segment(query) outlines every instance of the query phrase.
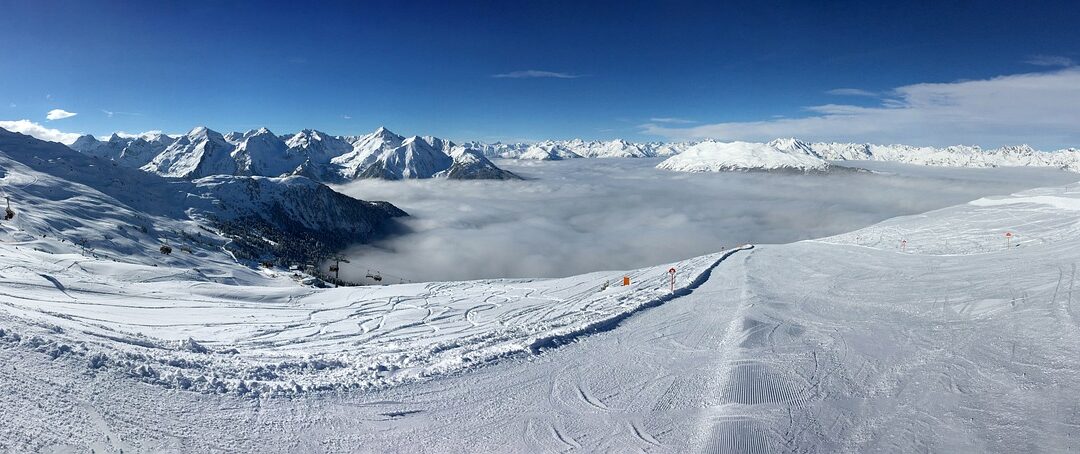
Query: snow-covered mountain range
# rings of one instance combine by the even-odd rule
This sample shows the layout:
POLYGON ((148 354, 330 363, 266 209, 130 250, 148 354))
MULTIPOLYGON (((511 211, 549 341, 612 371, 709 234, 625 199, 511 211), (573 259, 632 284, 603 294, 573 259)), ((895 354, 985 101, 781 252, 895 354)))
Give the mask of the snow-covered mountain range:
MULTIPOLYGON (((239 169, 223 150, 232 147, 218 134, 203 128, 179 139, 159 141, 171 143, 146 166, 161 167, 193 181, 172 179, 123 164, 133 146, 144 147, 152 141, 137 137, 122 148, 115 136, 97 146, 95 155, 78 153, 63 145, 0 129, 0 187, 15 205, 18 215, 7 224, 30 238, 58 238, 63 246, 54 252, 79 252, 133 263, 156 264, 162 261, 179 266, 192 266, 228 252, 215 260, 227 264, 235 260, 316 263, 322 258, 353 243, 365 243, 384 230, 389 219, 406 214, 387 202, 365 202, 338 193, 323 184, 299 176, 277 177, 214 175, 220 169, 239 169), (157 249, 162 243, 189 251, 163 258, 157 249)), ((262 164, 252 161, 247 168, 262 164)))
POLYGON ((668 169, 686 168, 693 171, 718 170, 776 170, 817 171, 825 169, 828 161, 864 160, 887 161, 921 165, 963 167, 1044 166, 1080 172, 1080 150, 1071 148, 1054 151, 1038 151, 1027 145, 1009 146, 991 149, 964 145, 941 147, 924 147, 898 144, 884 145, 864 143, 804 142, 794 138, 783 138, 764 143, 707 141, 661 143, 657 142, 637 143, 622 140, 602 141, 586 141, 578 139, 561 141, 551 140, 533 143, 501 143, 465 142, 465 146, 479 151, 491 158, 535 160, 558 160, 578 158, 655 157, 675 156, 690 151, 689 155, 672 159, 661 167, 668 169))
POLYGON ((694 144, 689 142, 677 143, 661 143, 657 142, 635 143, 619 139, 608 141, 588 141, 576 139, 564 141, 551 140, 534 143, 501 143, 465 142, 467 148, 479 150, 485 155, 492 158, 542 160, 557 160, 579 158, 605 158, 628 157, 632 158, 669 156, 679 153, 694 144))
POLYGON ((292 135, 279 136, 264 128, 243 133, 235 132, 224 135, 204 127, 196 127, 184 136, 174 137, 160 134, 124 137, 114 134, 105 142, 87 134, 77 139, 70 147, 88 155, 110 159, 124 166, 137 168, 163 176, 190 179, 214 175, 277 176, 302 175, 319 181, 336 183, 361 178, 403 179, 444 177, 454 179, 519 179, 516 175, 498 168, 481 152, 434 137, 401 137, 382 127, 370 134, 359 136, 334 136, 314 130, 306 129, 292 135))
POLYGON ((199 126, 184 136, 172 137, 162 134, 131 136, 113 135, 104 141, 88 135, 81 137, 69 146, 84 153, 113 160, 120 164, 171 177, 194 178, 220 174, 273 176, 302 175, 319 181, 337 183, 363 178, 400 179, 431 178, 471 179, 519 179, 517 175, 499 168, 489 159, 560 160, 582 158, 640 158, 673 157, 657 167, 670 170, 699 171, 822 171, 830 169, 827 161, 872 160, 936 166, 970 167, 1045 166, 1080 172, 1080 150, 1072 148, 1043 153, 1026 145, 986 149, 976 146, 923 147, 897 144, 890 145, 827 142, 809 143, 794 138, 778 139, 765 143, 705 141, 699 142, 631 142, 619 139, 610 141, 550 140, 532 143, 488 143, 473 141, 458 144, 432 136, 402 137, 384 128, 359 136, 335 136, 309 129, 291 135, 277 136, 266 128, 223 135, 199 126))
POLYGON ((929 166, 970 167, 1046 166, 1080 173, 1080 150, 1071 148, 1052 152, 1037 151, 1027 145, 1013 146, 985 150, 977 146, 919 147, 904 145, 888 145, 837 143, 806 143, 793 138, 774 140, 765 144, 759 143, 735 142, 728 143, 708 141, 693 145, 658 165, 661 169, 692 172, 711 171, 762 171, 785 170, 809 172, 829 170, 829 161, 850 161, 859 160, 886 161, 929 166))

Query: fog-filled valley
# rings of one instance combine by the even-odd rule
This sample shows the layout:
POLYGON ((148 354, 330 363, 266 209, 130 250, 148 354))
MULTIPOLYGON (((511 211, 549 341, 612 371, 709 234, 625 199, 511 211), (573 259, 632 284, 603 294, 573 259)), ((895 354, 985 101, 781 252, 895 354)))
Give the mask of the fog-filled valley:
POLYGON ((1080 179, 1075 173, 1048 168, 1004 168, 982 169, 917 166, 884 162, 846 162, 841 164, 875 171, 802 174, 753 172, 683 173, 654 169, 660 159, 623 159, 617 158, 556 161, 495 160, 497 165, 524 177, 525 181, 400 181, 360 180, 334 189, 364 200, 388 200, 412 215, 401 220, 405 233, 377 243, 355 247, 344 253, 353 263, 341 265, 342 279, 374 284, 366 275, 378 271, 391 283, 505 277, 561 277, 598 270, 628 269, 691 257, 743 243, 779 244, 848 232, 891 217, 925 212, 990 195, 1005 195, 1030 187, 1069 184, 1080 179))

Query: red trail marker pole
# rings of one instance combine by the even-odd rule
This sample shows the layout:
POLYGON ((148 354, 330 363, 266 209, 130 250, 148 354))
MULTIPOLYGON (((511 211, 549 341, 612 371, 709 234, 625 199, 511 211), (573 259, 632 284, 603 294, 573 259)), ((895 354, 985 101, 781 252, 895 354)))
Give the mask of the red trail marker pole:
POLYGON ((668 270, 668 271, 670 275, 670 279, 671 291, 673 294, 674 290, 676 270, 674 267, 673 267, 668 270))

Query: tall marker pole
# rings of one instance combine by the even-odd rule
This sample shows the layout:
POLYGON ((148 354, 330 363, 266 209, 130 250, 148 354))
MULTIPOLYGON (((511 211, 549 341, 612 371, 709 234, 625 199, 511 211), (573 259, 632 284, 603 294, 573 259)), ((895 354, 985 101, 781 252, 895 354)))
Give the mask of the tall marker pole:
POLYGON ((674 290, 676 272, 676 269, 673 267, 668 270, 668 271, 670 275, 670 279, 671 291, 673 294, 674 290))

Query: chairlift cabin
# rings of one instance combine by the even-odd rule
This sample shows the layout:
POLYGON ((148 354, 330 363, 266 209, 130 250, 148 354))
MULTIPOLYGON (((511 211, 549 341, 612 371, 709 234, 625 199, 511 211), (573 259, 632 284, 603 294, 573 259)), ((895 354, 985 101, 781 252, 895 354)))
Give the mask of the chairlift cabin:
POLYGON ((10 220, 14 218, 15 214, 15 212, 11 209, 10 202, 10 198, 6 197, 5 196, 6 202, 6 206, 4 220, 10 220))
POLYGON ((167 245, 168 244, 164 244, 160 246, 159 250, 161 254, 167 255, 171 254, 172 250, 171 246, 167 245))
POLYGON ((379 272, 377 271, 373 274, 369 269, 367 272, 366 277, 374 280, 377 282, 381 282, 382 278, 379 272))

